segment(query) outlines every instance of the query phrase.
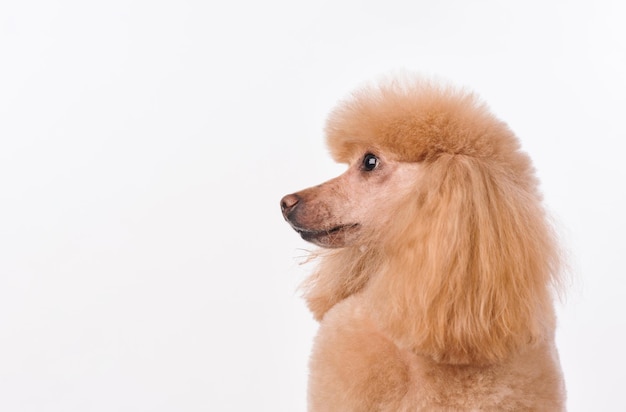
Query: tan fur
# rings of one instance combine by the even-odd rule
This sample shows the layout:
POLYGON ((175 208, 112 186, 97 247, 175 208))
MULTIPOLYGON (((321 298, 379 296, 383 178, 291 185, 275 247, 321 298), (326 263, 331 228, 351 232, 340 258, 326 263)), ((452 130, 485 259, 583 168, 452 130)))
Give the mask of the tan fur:
POLYGON ((350 166, 344 174, 324 184, 285 197, 282 202, 284 217, 306 238, 327 249, 318 252, 319 268, 305 283, 305 297, 320 326, 311 361, 309 403, 311 411, 564 410, 565 393, 554 341, 555 319, 551 294, 558 284, 559 256, 554 237, 545 215, 530 159, 520 149, 517 138, 473 94, 416 80, 393 80, 358 91, 331 113, 327 125, 327 139, 333 158, 350 166), (370 152, 380 160, 373 171, 363 170, 363 156, 370 152))

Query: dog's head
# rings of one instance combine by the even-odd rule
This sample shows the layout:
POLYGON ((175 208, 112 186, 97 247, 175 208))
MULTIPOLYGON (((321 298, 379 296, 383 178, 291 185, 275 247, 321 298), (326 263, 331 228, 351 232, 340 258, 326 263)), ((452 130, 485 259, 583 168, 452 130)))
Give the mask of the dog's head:
POLYGON ((505 125, 495 120, 473 95, 423 82, 412 83, 393 81, 377 87, 371 87, 360 91, 333 111, 329 118, 326 129, 328 143, 335 160, 348 165, 348 170, 342 175, 322 184, 284 197, 281 201, 283 216, 304 239, 323 247, 334 248, 376 242, 381 239, 381 232, 398 218, 394 215, 403 204, 414 203, 410 198, 425 195, 428 191, 425 173, 448 156, 489 158, 497 155, 514 153, 518 150, 517 142, 505 125))
POLYGON ((323 260, 315 282, 328 290, 336 288, 334 297, 308 295, 310 304, 315 311, 315 298, 324 303, 339 300, 360 289, 366 295, 374 318, 399 344, 443 362, 458 363, 481 363, 498 361, 522 346, 544 339, 553 329, 553 313, 549 285, 558 279, 559 259, 552 232, 545 218, 532 165, 513 133, 472 94, 419 81, 394 81, 361 90, 338 106, 330 115, 326 129, 328 145, 335 160, 350 165, 344 174, 323 184, 284 197, 280 203, 284 217, 303 238, 323 247, 340 248, 323 260), (345 276, 335 284, 328 279, 345 276))

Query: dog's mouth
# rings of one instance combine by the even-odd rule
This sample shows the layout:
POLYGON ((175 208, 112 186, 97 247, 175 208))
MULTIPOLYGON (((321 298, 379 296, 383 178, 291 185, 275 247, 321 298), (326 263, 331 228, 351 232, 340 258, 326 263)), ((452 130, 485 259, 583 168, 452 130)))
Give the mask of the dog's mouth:
POLYGON ((358 223, 350 224, 341 225, 328 229, 314 231, 293 226, 294 230, 299 233, 302 238, 319 246, 333 248, 345 246, 349 240, 349 235, 357 231, 360 225, 358 223))

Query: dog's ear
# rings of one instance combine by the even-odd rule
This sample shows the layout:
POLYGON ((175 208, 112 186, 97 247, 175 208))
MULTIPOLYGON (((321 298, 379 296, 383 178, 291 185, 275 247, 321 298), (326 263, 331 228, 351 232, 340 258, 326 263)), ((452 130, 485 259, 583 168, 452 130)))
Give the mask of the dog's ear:
POLYGON ((387 268, 373 280, 369 291, 373 304, 373 315, 402 346, 432 357, 438 361, 457 364, 497 362, 522 347, 545 339, 553 328, 554 318, 550 285, 558 273, 559 259, 551 229, 546 221, 530 162, 525 154, 517 152, 506 162, 459 155, 442 154, 428 166, 427 179, 412 203, 399 210, 394 223, 387 233, 387 268))

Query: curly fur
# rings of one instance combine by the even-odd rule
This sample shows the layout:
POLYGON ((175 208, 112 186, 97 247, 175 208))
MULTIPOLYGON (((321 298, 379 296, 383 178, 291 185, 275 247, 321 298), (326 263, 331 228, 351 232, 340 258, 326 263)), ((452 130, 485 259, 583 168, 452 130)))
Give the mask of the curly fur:
MULTIPOLYGON (((396 79, 359 90, 330 114, 326 129, 327 143, 336 161, 352 164, 365 153, 382 153, 390 171, 418 163, 421 172, 408 189, 393 191, 385 198, 386 212, 376 216, 369 232, 364 225, 356 236, 328 240, 334 248, 319 252, 319 267, 304 284, 305 297, 312 312, 321 323, 311 362, 310 410, 563 410, 565 394, 554 342, 555 319, 551 295, 559 285, 560 261, 557 244, 545 213, 532 166, 514 134, 471 93, 418 80, 396 79)), ((341 180, 328 182, 329 189, 311 188, 286 201, 298 204, 300 216, 284 215, 294 225, 323 227, 322 220, 332 220, 337 208, 329 206, 324 219, 305 221, 307 203, 318 206, 322 200, 352 190, 341 180)), ((382 185, 391 178, 359 177, 350 178, 366 185, 382 185)))

